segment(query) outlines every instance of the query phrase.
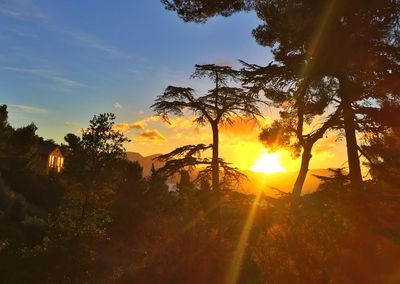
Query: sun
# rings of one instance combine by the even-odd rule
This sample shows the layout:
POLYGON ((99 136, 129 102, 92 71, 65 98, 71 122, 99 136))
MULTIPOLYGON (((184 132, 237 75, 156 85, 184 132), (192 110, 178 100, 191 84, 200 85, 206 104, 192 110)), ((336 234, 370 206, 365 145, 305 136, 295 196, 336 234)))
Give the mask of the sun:
POLYGON ((256 160, 255 164, 251 167, 251 170, 257 172, 265 173, 266 174, 270 174, 280 172, 284 172, 285 170, 281 164, 280 160, 280 156, 279 153, 268 153, 268 151, 264 151, 264 154, 256 160))

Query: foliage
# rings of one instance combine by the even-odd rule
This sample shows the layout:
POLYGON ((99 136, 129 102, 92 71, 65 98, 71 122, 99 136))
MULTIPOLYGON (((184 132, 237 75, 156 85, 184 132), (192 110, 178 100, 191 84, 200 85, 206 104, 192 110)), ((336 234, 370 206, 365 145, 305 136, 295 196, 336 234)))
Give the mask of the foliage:
MULTIPOLYGON (((38 196, 22 195, 0 175, 0 273, 5 283, 140 283, 220 283, 226 280, 228 269, 236 258, 238 245, 250 216, 253 220, 246 240, 237 283, 263 283, 268 282, 315 283, 324 282, 357 283, 391 278, 396 283, 400 256, 400 224, 396 213, 400 208, 398 189, 385 182, 383 176, 370 183, 365 194, 345 190, 349 179, 340 171, 325 180, 324 189, 295 200, 284 196, 279 198, 257 197, 227 190, 220 198, 221 212, 218 229, 213 211, 216 206, 208 178, 202 178, 197 182, 192 181, 189 172, 180 170, 176 190, 167 182, 166 177, 153 168, 150 177, 143 177, 141 165, 123 159, 121 139, 109 140, 107 135, 98 135, 107 141, 97 141, 93 135, 89 138, 66 135, 67 144, 62 147, 67 160, 65 172, 60 175, 50 175, 31 179, 38 196), (92 181, 84 175, 96 175, 85 163, 93 165, 104 175, 92 181), (117 145, 115 154, 103 150, 106 143, 117 145), (58 187, 60 198, 45 198, 58 187)), ((198 148, 189 146, 182 153, 182 159, 193 155, 198 148)), ((113 125, 100 120, 101 125, 113 125)), ((25 167, 20 173, 29 172, 25 167)))
POLYGON ((238 87, 231 87, 229 84, 237 83, 240 79, 240 73, 232 68, 227 66, 219 66, 212 64, 206 65, 196 65, 192 78, 208 78, 213 82, 214 88, 210 89, 206 94, 196 97, 193 89, 173 86, 168 86, 163 95, 158 97, 152 107, 158 115, 162 117, 166 122, 169 122, 169 116, 174 115, 183 116, 185 111, 192 112, 195 118, 193 122, 200 125, 208 124, 211 128, 213 140, 211 145, 198 144, 180 147, 167 154, 160 156, 160 160, 166 161, 165 165, 160 171, 170 175, 176 173, 185 168, 190 169, 196 166, 202 167, 199 176, 199 180, 209 177, 212 182, 212 189, 218 194, 221 184, 227 183, 244 177, 237 169, 230 166, 219 157, 219 127, 223 124, 232 124, 234 118, 238 118, 249 117, 255 119, 261 115, 259 108, 260 101, 258 93, 250 92, 238 87), (209 149, 212 151, 212 158, 202 158, 199 154, 209 149), (224 179, 220 180, 220 170, 224 179))
MULTIPOLYGON (((265 67, 247 64, 256 73, 251 76, 255 79, 249 87, 254 89, 262 85, 265 77, 269 83, 265 91, 279 107, 285 107, 284 102, 291 97, 294 108, 298 114, 297 124, 298 140, 303 134, 303 120, 307 120, 307 103, 310 102, 315 110, 330 106, 325 94, 320 92, 314 97, 318 100, 304 98, 304 91, 312 84, 322 86, 329 81, 338 86, 330 90, 335 92, 331 108, 336 109, 336 113, 343 112, 343 128, 346 140, 350 177, 353 189, 359 189, 363 187, 356 135, 356 131, 362 126, 361 116, 369 115, 361 110, 375 100, 390 96, 398 96, 398 88, 394 82, 399 75, 399 58, 400 5, 399 1, 366 1, 329 2, 317 0, 291 1, 228 1, 216 2, 204 0, 162 1, 167 9, 175 11, 184 21, 204 22, 209 18, 218 15, 228 16, 236 12, 253 9, 261 22, 253 31, 253 36, 260 45, 271 48, 275 60, 265 67)), ((307 166, 306 160, 303 166, 307 166)), ((307 159, 311 156, 306 154, 307 159)))
MULTIPOLYGON (((197 97, 193 89, 169 86, 153 105, 154 110, 168 122, 171 115, 185 115, 188 111, 193 113, 197 124, 209 124, 213 132, 213 143, 184 146, 160 157, 167 165, 158 171, 153 168, 150 176, 144 178, 141 165, 126 160, 124 144, 128 139, 113 128, 114 114, 102 114, 95 116, 80 137, 68 133, 61 148, 66 159, 64 173, 40 176, 31 169, 36 159, 36 145, 44 140, 36 135, 36 128, 33 124, 16 129, 9 125, 6 105, 0 107, 0 283, 223 283, 230 268, 238 260, 238 283, 399 283, 400 249, 399 192, 398 125, 399 25, 399 1, 290 1, 226 0, 220 1, 198 0, 163 0, 164 5, 187 21, 203 22, 216 15, 228 16, 239 11, 255 10, 262 23, 252 32, 259 43, 273 48, 275 62, 265 67, 247 64, 241 73, 226 66, 196 65, 195 78, 209 78, 215 86, 206 93, 197 97), (364 133, 363 146, 359 149, 368 160, 372 177, 364 192, 347 191, 354 167, 348 177, 340 168, 330 177, 319 177, 325 181, 318 191, 300 198, 253 196, 234 191, 224 191, 216 201, 212 190, 226 187, 241 174, 218 156, 218 126, 239 117, 259 115, 259 89, 264 91, 271 104, 281 108, 281 118, 263 131, 259 138, 270 148, 281 146, 296 149, 311 145, 329 129, 343 129, 348 139, 356 130, 364 133), (303 125, 311 125, 315 116, 326 114, 321 127, 309 133, 303 132, 303 125), (165 176, 179 173, 181 177, 174 188, 165 176), (196 180, 191 180, 190 169, 195 166, 203 166, 196 180), (217 206, 220 210, 217 227, 213 213, 217 206), (237 87, 244 75, 244 87, 237 87), (203 155, 212 150, 211 159, 203 155)), ((347 144, 358 146, 350 139, 347 144)))

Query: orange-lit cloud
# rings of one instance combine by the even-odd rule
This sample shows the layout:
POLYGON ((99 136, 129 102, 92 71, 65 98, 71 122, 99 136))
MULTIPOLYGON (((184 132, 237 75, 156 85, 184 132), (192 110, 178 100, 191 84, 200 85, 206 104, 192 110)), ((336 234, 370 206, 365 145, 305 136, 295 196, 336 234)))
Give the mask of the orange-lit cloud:
POLYGON ((193 128, 195 125, 194 121, 193 123, 194 117, 189 118, 181 117, 175 117, 177 118, 172 118, 168 120, 168 123, 166 123, 166 127, 170 128, 185 129, 193 128))
POLYGON ((134 140, 139 141, 165 141, 167 140, 164 135, 163 135, 156 129, 149 129, 151 130, 146 130, 141 134, 138 136, 134 138, 134 140))
POLYGON ((256 120, 251 118, 243 118, 235 117, 231 119, 232 123, 233 124, 228 124, 228 123, 221 126, 220 129, 221 134, 231 136, 237 137, 238 136, 245 136, 252 135, 256 133, 257 133, 257 137, 261 127, 265 125, 270 123, 272 119, 269 117, 260 118, 256 120))
POLYGON ((162 120, 162 118, 157 116, 150 116, 134 122, 131 124, 140 125, 142 126, 142 129, 148 126, 149 124, 157 122, 161 122, 162 120))
POLYGON ((139 122, 135 122, 130 124, 128 123, 120 123, 114 124, 113 129, 117 131, 126 132, 133 129, 144 129, 144 125, 139 122))
POLYGON ((330 135, 325 138, 320 139, 315 145, 314 148, 315 153, 319 154, 320 153, 327 152, 331 152, 332 150, 337 144, 340 139, 340 138, 335 135, 330 135))

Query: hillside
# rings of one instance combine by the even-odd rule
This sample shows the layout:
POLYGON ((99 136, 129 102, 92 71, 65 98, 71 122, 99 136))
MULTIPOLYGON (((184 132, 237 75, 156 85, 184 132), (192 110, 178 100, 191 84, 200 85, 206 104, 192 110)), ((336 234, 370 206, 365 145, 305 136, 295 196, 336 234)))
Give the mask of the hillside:
POLYGON ((137 161, 143 168, 143 174, 144 176, 148 176, 150 174, 152 165, 153 163, 155 168, 159 168, 164 164, 160 162, 154 160, 152 160, 162 154, 155 154, 148 156, 143 156, 139 153, 135 152, 127 152, 127 156, 128 160, 133 161, 137 161))

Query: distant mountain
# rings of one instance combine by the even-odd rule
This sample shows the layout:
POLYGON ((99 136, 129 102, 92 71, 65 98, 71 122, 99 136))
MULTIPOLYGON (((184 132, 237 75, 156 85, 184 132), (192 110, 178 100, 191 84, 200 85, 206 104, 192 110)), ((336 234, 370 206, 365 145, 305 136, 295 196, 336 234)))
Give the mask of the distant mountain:
POLYGON ((143 168, 143 175, 146 176, 150 175, 152 164, 154 164, 155 169, 162 167, 163 163, 158 161, 152 160, 155 158, 161 155, 162 154, 155 154, 148 156, 143 156, 139 153, 135 152, 126 152, 128 160, 133 161, 137 161, 143 168))
MULTIPOLYGON (((291 192, 294 183, 297 177, 298 172, 283 172, 270 174, 266 174, 250 171, 241 171, 248 176, 248 180, 244 180, 240 186, 243 192, 248 193, 254 193, 262 190, 270 195, 275 195, 279 192, 273 188, 275 188, 284 192, 291 192)), ((139 153, 135 152, 127 152, 128 160, 139 162, 143 168, 144 177, 150 175, 152 165, 153 163, 156 169, 162 167, 164 163, 152 159, 154 159, 162 154, 155 154, 148 156, 143 156, 139 153)), ((316 191, 321 181, 313 175, 326 176, 332 176, 332 172, 327 169, 312 169, 308 171, 302 193, 304 194, 316 191)), ((197 175, 198 171, 194 170, 191 174, 193 179, 197 175)), ((176 181, 177 177, 170 180, 176 181)))

